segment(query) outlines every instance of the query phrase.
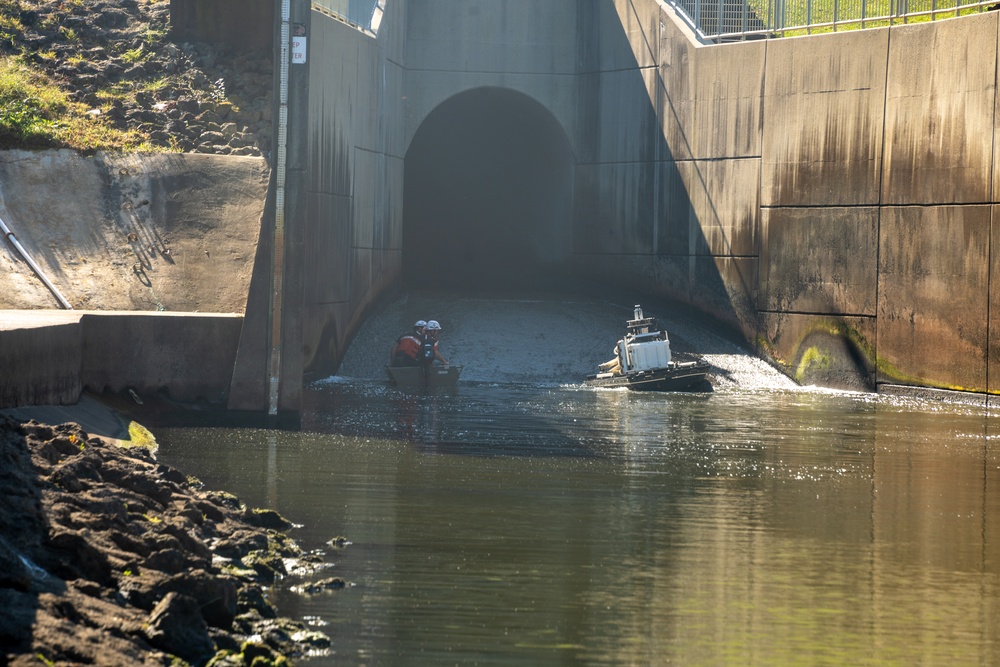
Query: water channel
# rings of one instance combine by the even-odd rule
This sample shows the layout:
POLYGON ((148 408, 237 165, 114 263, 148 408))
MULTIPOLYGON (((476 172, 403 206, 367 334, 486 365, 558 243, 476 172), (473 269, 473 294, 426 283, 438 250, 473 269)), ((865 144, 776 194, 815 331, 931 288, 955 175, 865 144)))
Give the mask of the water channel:
POLYGON ((348 587, 311 596, 292 592, 302 581, 291 576, 268 592, 283 614, 306 620, 333 638, 331 652, 303 662, 308 665, 653 665, 1000 665, 1000 457, 996 450, 997 414, 965 404, 797 388, 728 342, 681 321, 665 322, 680 345, 702 346, 719 372, 711 393, 645 394, 585 388, 568 377, 590 361, 545 327, 555 324, 561 333, 585 320, 581 340, 601 340, 596 357, 606 356, 632 304, 599 315, 603 304, 535 300, 498 303, 410 298, 381 309, 359 335, 338 375, 308 385, 301 430, 157 428, 161 459, 255 506, 271 507, 300 525, 291 534, 306 549, 323 551, 333 567, 312 577, 342 576, 348 587), (416 312, 441 313, 445 336, 441 351, 466 365, 468 378, 454 392, 408 392, 387 385, 379 374, 386 337, 416 312), (515 324, 515 337, 490 318, 515 324), (492 348, 473 357, 476 340, 492 348), (340 535, 349 541, 341 548, 328 543, 340 535))

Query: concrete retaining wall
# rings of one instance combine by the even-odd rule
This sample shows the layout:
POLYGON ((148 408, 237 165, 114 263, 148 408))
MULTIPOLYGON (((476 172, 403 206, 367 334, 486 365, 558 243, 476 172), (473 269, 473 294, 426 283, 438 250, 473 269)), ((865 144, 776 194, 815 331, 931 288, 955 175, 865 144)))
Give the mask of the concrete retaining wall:
POLYGON ((243 317, 238 315, 151 313, 87 313, 81 319, 81 336, 83 356, 81 375, 83 385, 99 392, 106 390, 118 392, 131 387, 141 394, 151 394, 165 389, 172 398, 181 401, 206 401, 223 404, 228 393, 243 317))
POLYGON ((0 311, 0 408, 47 404, 52 405, 74 404, 82 392, 82 341, 80 320, 83 314, 58 311, 0 311))
MULTIPOLYGON (((998 12, 909 26, 715 46, 703 46, 660 0, 464 0, 394 0, 374 36, 298 0, 292 18, 308 30, 308 63, 292 65, 286 253, 284 343, 282 409, 298 409, 302 371, 332 371, 372 304, 399 279, 403 265, 404 177, 407 153, 424 124, 445 106, 481 113, 484 106, 466 103, 470 92, 522 114, 520 121, 573 158, 565 179, 571 229, 539 227, 538 238, 560 240, 554 271, 574 272, 687 302, 732 325, 801 382, 861 388, 884 383, 999 393, 1000 332, 999 233, 993 225, 1000 185, 1000 98, 997 94, 998 12)), ((195 156, 79 158, 30 155, 3 163, 1 212, 18 226, 19 236, 77 300, 87 303, 102 293, 84 279, 93 272, 113 277, 133 302, 195 310, 224 301, 215 291, 200 293, 225 267, 227 285, 245 285, 260 209, 244 203, 195 235, 198 211, 206 211, 198 184, 215 180, 224 201, 259 200, 264 164, 195 156), (38 200, 70 207, 59 215, 100 219, 101 235, 63 242, 57 215, 38 215, 38 200), (61 196, 24 198, 52 184, 101 196, 68 202, 61 196), (85 272, 97 257, 111 270, 85 272), (231 248, 229 228, 242 230, 231 248)), ((156 391, 165 386, 179 400, 224 398, 232 376, 240 376, 236 408, 261 410, 268 380, 271 225, 265 218, 247 309, 241 356, 249 360, 232 373, 241 317, 149 314, 66 314, 59 322, 28 323, 0 333, 0 405, 71 402, 83 387, 156 391)), ((16 260, 6 248, 0 255, 8 282, 23 278, 16 260)), ((176 20, 186 19, 191 2, 178 4, 176 20)), ((541 203, 558 212, 564 201, 541 203)))
POLYGON ((208 2, 201 0, 170 0, 171 35, 176 40, 185 41, 223 42, 243 49, 270 49, 273 41, 273 18, 275 14, 275 0, 212 0, 208 2))
POLYGON ((0 408, 34 405, 58 405, 75 403, 84 389, 119 392, 131 388, 141 394, 151 394, 164 390, 174 399, 187 402, 204 401, 223 404, 229 391, 243 317, 239 315, 72 311, 0 311, 0 402, 0 408))

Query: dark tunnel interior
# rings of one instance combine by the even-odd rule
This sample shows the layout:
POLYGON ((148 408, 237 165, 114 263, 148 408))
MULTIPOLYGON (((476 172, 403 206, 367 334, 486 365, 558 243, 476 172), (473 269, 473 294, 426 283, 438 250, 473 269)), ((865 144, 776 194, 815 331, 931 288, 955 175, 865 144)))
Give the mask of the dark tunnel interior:
POLYGON ((437 107, 422 123, 406 153, 404 169, 403 276, 406 288, 464 290, 550 289, 567 278, 565 269, 571 250, 571 216, 573 197, 573 157, 563 129, 543 106, 523 94, 498 88, 480 88, 457 95, 437 107))

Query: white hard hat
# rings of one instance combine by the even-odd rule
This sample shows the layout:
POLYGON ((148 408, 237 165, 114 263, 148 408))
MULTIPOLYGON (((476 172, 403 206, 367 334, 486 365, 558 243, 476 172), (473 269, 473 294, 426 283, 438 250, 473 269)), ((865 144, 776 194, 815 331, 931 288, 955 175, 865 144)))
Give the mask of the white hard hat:
POLYGON ((428 323, 423 320, 419 320, 415 323, 414 327, 426 327, 428 323))
POLYGON ((427 324, 427 329, 432 330, 439 330, 441 329, 441 325, 435 320, 430 320, 427 324))

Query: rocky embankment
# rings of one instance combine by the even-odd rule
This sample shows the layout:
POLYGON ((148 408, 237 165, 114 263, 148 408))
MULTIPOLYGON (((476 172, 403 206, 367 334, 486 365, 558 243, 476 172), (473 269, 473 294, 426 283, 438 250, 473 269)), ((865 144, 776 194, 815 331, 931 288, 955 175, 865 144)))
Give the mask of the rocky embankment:
POLYGON ((239 50, 220 44, 173 42, 169 36, 169 2, 162 0, 29 0, 22 2, 0 1, 0 54, 17 55, 60 82, 74 100, 91 107, 90 114, 118 129, 139 131, 153 146, 187 152, 260 156, 271 150, 272 54, 268 51, 239 50))
MULTIPOLYGON (((304 556, 283 531, 291 525, 273 511, 247 509, 232 495, 208 490, 176 469, 159 463, 144 447, 122 448, 91 437, 74 423, 52 426, 0 416, 0 615, 0 664, 201 665, 248 666, 287 664, 289 658, 328 647, 330 639, 293 620, 280 618, 266 599, 267 586, 291 566, 321 569, 317 556, 304 556)), ((340 580, 328 580, 325 585, 336 587, 340 580)))

